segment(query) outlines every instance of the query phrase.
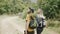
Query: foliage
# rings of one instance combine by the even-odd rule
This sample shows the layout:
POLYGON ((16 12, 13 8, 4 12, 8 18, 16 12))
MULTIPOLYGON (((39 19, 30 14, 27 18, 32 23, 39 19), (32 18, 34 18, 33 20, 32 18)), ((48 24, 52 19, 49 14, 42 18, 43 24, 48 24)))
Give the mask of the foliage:
POLYGON ((0 0, 0 14, 6 13, 11 14, 15 13, 15 14, 19 12, 22 12, 25 6, 25 4, 22 4, 24 3, 20 0, 2 0, 4 1, 0 0))
POLYGON ((44 15, 45 15, 47 19, 56 19, 60 20, 60 0, 37 0, 37 3, 34 3, 29 0, 0 0, 0 15, 5 13, 10 14, 16 14, 20 12, 23 12, 24 17, 23 15, 24 18, 26 14, 25 12, 28 11, 26 9, 27 7, 31 7, 34 8, 35 12, 39 7, 42 8, 44 11, 44 15))
POLYGON ((60 21, 54 20, 49 20, 51 19, 47 20, 47 28, 49 28, 59 33, 60 34, 60 21))
POLYGON ((39 7, 43 9, 44 10, 44 14, 46 17, 47 18, 53 19, 54 18, 59 18, 60 16, 59 17, 60 13, 60 3, 59 5, 60 1, 60 0, 38 0, 38 3, 37 3, 39 7))
POLYGON ((54 20, 47 20, 47 27, 60 27, 60 21, 54 20))

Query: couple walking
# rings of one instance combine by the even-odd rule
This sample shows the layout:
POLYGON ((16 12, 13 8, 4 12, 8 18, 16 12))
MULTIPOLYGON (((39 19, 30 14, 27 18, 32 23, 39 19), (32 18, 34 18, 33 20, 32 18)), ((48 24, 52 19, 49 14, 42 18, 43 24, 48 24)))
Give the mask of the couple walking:
POLYGON ((42 33, 44 26, 45 28, 44 20, 45 22, 45 17, 44 17, 42 9, 39 8, 37 12, 36 11, 36 15, 34 15, 34 10, 35 9, 29 8, 27 13, 26 20, 26 31, 25 29, 24 34, 35 34, 34 29, 36 29, 37 34, 41 34, 41 31, 42 33), (35 27, 29 27, 32 26, 32 25, 34 21, 34 18, 36 20, 35 27))

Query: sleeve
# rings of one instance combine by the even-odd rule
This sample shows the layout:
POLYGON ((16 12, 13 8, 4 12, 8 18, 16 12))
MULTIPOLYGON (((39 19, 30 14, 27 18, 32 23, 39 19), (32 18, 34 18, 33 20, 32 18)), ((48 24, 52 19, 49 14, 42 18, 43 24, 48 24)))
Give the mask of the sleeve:
POLYGON ((26 21, 29 21, 29 15, 26 16, 26 21))

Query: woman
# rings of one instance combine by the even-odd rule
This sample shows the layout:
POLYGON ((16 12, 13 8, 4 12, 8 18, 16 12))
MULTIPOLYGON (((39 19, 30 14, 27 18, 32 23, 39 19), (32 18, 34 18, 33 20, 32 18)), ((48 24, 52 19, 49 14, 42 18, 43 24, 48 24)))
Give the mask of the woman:
POLYGON ((41 32, 42 32, 45 25, 44 21, 45 23, 45 18, 43 14, 43 10, 39 8, 37 12, 36 18, 37 17, 36 19, 38 24, 37 30, 37 34, 41 34, 41 32))
POLYGON ((27 13, 26 20, 26 34, 34 34, 34 29, 31 29, 29 26, 30 21, 33 19, 34 19, 33 12, 34 14, 34 10, 30 8, 29 8, 27 13), (32 19, 31 17, 32 15, 32 19))

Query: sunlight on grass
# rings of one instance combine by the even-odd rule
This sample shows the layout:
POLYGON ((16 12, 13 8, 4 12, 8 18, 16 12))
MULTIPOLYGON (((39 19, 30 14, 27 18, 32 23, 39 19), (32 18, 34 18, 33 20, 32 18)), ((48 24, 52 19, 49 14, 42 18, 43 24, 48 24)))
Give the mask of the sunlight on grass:
POLYGON ((48 20, 47 23, 47 27, 59 33, 60 33, 60 21, 52 20, 48 20))

